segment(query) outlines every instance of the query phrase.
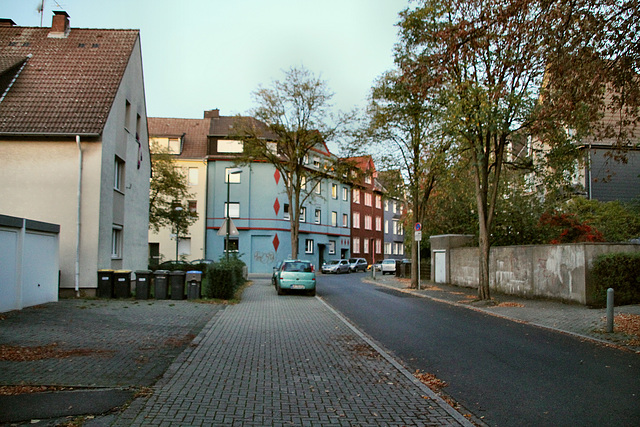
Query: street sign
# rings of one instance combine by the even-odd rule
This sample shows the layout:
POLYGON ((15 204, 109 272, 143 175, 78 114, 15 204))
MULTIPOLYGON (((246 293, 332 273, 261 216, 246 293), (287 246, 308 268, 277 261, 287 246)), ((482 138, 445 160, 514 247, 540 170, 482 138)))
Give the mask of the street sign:
POLYGON ((415 223, 415 226, 414 227, 415 231, 421 231, 421 223, 415 223))
POLYGON ((415 231, 415 242, 416 240, 418 242, 422 240, 422 232, 420 231, 415 231))
MULTIPOLYGON (((239 233, 237 228, 233 222, 229 217, 229 236, 239 236, 239 233)), ((227 225, 226 221, 228 220, 226 219, 225 219, 217 234, 217 235, 222 236, 226 236, 227 225)))

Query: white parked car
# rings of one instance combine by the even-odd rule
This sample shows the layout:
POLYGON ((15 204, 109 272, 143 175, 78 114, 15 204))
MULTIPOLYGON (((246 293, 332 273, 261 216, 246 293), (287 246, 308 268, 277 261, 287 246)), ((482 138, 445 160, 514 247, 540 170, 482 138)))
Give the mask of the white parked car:
POLYGON ((396 270, 396 261, 393 259, 386 259, 382 261, 381 266, 382 273, 383 275, 388 273, 391 274, 395 274, 396 270))

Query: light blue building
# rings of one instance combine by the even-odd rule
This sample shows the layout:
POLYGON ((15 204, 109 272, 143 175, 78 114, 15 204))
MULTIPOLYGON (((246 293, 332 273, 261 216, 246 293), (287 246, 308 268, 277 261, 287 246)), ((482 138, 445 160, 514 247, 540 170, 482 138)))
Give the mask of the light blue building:
MULTIPOLYGON (((229 253, 236 253, 247 265, 250 273, 271 273, 273 267, 278 261, 291 257, 290 209, 284 183, 279 171, 271 163, 257 162, 239 168, 243 172, 234 174, 227 173, 237 168, 233 162, 235 156, 242 151, 242 142, 228 139, 228 130, 233 124, 234 117, 220 117, 214 109, 210 114, 212 123, 208 137, 206 226, 205 253, 206 258, 216 260, 224 256, 226 247, 226 229, 223 225, 226 213, 228 191, 229 215, 238 233, 229 238, 229 253)), ((350 186, 325 174, 321 181, 308 190, 311 194, 302 206, 299 237, 298 258, 311 261, 318 270, 323 261, 334 258, 348 258, 350 254, 350 186)), ((309 154, 309 158, 305 160, 310 170, 324 172, 328 159, 333 156, 322 143, 309 154)))

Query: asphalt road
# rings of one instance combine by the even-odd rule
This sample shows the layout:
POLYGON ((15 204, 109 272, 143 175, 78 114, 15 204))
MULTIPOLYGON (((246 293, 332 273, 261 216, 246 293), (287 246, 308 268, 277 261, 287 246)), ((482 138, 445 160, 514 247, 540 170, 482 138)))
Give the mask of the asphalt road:
POLYGON ((408 369, 432 373, 450 385, 444 391, 490 426, 521 426, 526 425, 549 426, 640 426, 640 356, 579 339, 568 335, 413 296, 362 282, 363 273, 344 275, 318 275, 318 295, 402 361, 408 369))

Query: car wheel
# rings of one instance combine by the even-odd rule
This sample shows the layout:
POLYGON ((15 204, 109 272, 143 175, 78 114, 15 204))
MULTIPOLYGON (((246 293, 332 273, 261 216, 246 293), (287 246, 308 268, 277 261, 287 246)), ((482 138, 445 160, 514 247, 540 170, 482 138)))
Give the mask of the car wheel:
POLYGON ((349 269, 345 272, 348 274, 352 273, 351 272, 351 270, 349 269))
POLYGON ((277 284, 276 283, 276 287, 277 293, 279 296, 284 295, 284 292, 282 288, 277 284))

